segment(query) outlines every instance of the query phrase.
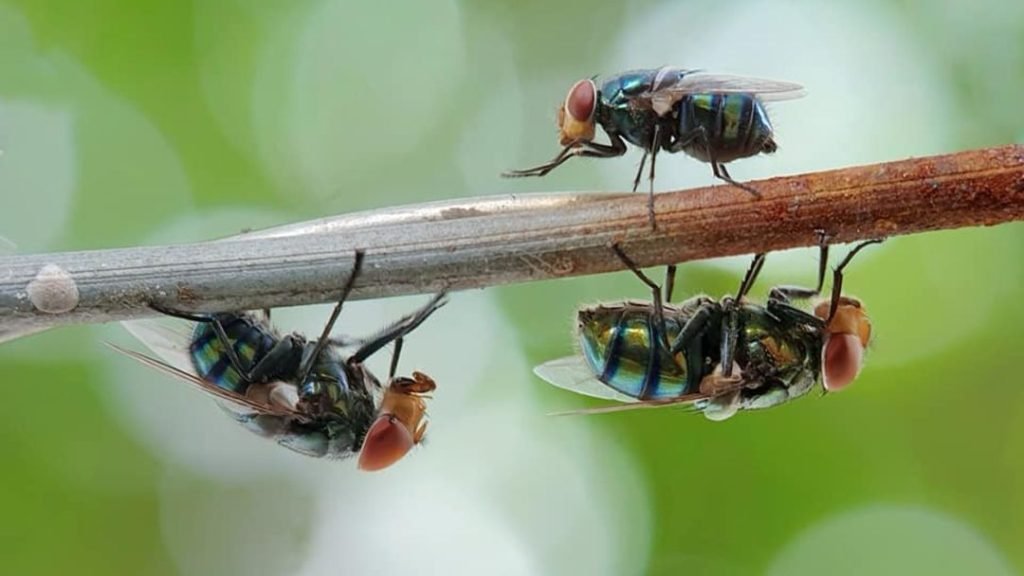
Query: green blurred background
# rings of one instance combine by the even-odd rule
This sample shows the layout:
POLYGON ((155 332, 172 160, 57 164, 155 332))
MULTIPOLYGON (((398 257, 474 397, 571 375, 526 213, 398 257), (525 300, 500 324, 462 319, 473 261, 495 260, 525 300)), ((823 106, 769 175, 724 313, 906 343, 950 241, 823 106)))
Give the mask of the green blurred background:
MULTIPOLYGON (((516 286, 456 295, 406 365, 445 375, 432 408, 432 442, 392 471, 376 476, 357 475, 350 463, 308 462, 233 429, 208 401, 99 347, 98 340, 125 338, 119 327, 76 327, 32 337, 0 347, 5 407, 0 423, 0 564, 6 574, 823 574, 1015 574, 1024 569, 1024 394, 1019 343, 1024 317, 1024 225, 899 237, 863 253, 848 270, 846 289, 865 301, 878 335, 856 387, 719 424, 669 410, 552 421, 543 413, 597 403, 547 386, 528 373, 535 364, 572 352, 571 316, 578 304, 647 295, 628 273, 516 286)), ((809 96, 771 108, 781 147, 778 155, 736 163, 731 174, 745 179, 1024 141, 1024 4, 1013 0, 862 2, 825 6, 810 2, 522 1, 344 2, 159 2, 0 1, 0 233, 26 253, 199 240, 346 211, 462 196, 545 190, 625 189, 638 158, 575 162, 538 181, 501 181, 499 171, 543 162, 556 152, 553 111, 577 78, 667 64, 802 82, 809 96)), ((682 265, 676 295, 733 291, 746 258, 682 265)), ((770 256, 761 284, 812 282, 816 263, 811 250, 770 256)), ((713 184, 709 167, 680 156, 659 162, 659 189, 713 184)), ((416 303, 357 305, 353 323, 370 330, 416 303)), ((312 332, 324 316, 316 309, 294 322, 312 332)))

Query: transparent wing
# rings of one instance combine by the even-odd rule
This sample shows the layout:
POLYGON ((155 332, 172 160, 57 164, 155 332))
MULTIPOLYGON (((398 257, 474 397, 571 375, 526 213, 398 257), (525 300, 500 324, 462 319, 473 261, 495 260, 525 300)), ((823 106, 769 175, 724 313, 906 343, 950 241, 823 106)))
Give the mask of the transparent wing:
MULTIPOLYGON (((712 400, 734 394, 743 387, 742 380, 732 384, 719 386, 714 395, 697 392, 676 397, 650 400, 641 400, 623 394, 613 389, 596 379, 589 367, 580 356, 569 356, 544 363, 534 368, 534 373, 541 378, 558 387, 574 392, 597 398, 617 401, 623 404, 617 405, 573 410, 548 414, 552 416, 601 414, 637 410, 678 406, 704 400, 712 400)), ((703 412, 711 419, 726 419, 736 412, 719 407, 709 415, 705 409, 689 408, 689 412, 703 412)))
POLYGON ((637 403, 637 399, 621 393, 601 382, 597 379, 582 357, 576 356, 570 356, 546 362, 534 368, 534 373, 540 378, 557 387, 588 396, 626 403, 637 403))
MULTIPOLYGON (((701 398, 691 398, 685 396, 676 398, 656 400, 636 401, 630 404, 625 404, 602 407, 581 409, 551 413, 547 414, 551 416, 590 415, 630 411, 655 408, 662 408, 684 404, 689 404, 701 398)), ((699 412, 690 406, 688 412, 699 412)))
POLYGON ((195 374, 188 350, 191 334, 186 326, 172 326, 152 320, 122 321, 123 326, 134 336, 149 348, 158 358, 124 348, 108 342, 106 344, 115 350, 138 361, 143 364, 190 384, 230 405, 224 407, 233 410, 281 416, 289 416, 302 419, 304 415, 286 407, 260 402, 218 387, 204 380, 195 374))
POLYGON ((799 84, 790 82, 730 75, 697 73, 676 76, 671 82, 660 82, 655 89, 635 95, 631 100, 633 106, 642 109, 653 109, 660 115, 664 115, 684 96, 695 94, 722 93, 734 93, 753 94, 765 101, 778 101, 796 99, 805 95, 805 89, 799 84))
POLYGON ((178 369, 189 373, 193 371, 189 350, 191 331, 189 325, 179 322, 174 324, 170 324, 150 319, 121 322, 122 326, 131 334, 165 362, 178 369))

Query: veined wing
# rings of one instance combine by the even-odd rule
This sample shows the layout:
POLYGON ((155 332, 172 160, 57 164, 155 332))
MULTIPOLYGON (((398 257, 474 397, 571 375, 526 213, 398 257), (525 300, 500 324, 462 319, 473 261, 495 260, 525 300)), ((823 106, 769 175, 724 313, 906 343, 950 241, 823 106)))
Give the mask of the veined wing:
POLYGON ((638 109, 652 109, 660 115, 667 114, 677 102, 687 95, 717 93, 731 93, 752 94, 765 101, 776 101, 796 99, 806 94, 801 85, 791 82, 747 77, 732 75, 696 73, 678 76, 671 82, 661 82, 655 89, 635 95, 631 99, 631 104, 638 109))
POLYGON ((231 409, 281 416, 289 416, 304 420, 303 414, 285 407, 257 401, 224 389, 204 380, 195 374, 188 350, 191 333, 152 320, 122 321, 125 328, 160 358, 154 357, 107 342, 112 349, 128 356, 143 364, 190 384, 207 393, 231 405, 231 409))
POLYGON ((637 403, 638 399, 623 394, 599 381, 593 373, 582 357, 573 355, 553 360, 537 366, 533 369, 536 375, 554 386, 570 391, 592 397, 627 403, 637 403))
MULTIPOLYGON (((720 385, 714 395, 696 392, 672 398, 642 400, 622 394, 601 382, 595 377, 586 362, 580 356, 570 356, 550 361, 534 368, 534 373, 549 383, 566 390, 597 398, 617 401, 623 404, 601 407, 580 409, 549 414, 554 416, 573 415, 587 415, 676 406, 707 400, 723 399, 735 393, 744 386, 741 379, 730 385, 720 385)), ((723 405, 711 410, 692 408, 693 412, 703 412, 710 420, 724 420, 735 414, 735 409, 723 405)))
POLYGON ((166 363, 179 370, 190 373, 193 371, 189 348, 191 334, 188 325, 180 322, 173 325, 151 319, 123 321, 122 325, 125 329, 166 363))

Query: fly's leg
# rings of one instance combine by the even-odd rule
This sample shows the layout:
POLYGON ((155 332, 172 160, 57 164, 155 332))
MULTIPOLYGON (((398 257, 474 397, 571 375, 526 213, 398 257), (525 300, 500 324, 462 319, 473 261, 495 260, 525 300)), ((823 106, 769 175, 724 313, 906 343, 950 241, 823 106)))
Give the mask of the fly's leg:
MULTIPOLYGON (((661 123, 655 125, 652 140, 650 153, 651 159, 649 178, 648 213, 649 221, 652 232, 657 230, 655 215, 654 198, 654 184, 656 160, 657 153, 662 146, 661 137, 661 123)), ((639 171, 636 179, 639 180, 639 171)), ((634 186, 634 192, 636 189, 636 182, 634 186)))
POLYGON ((654 206, 654 189, 653 185, 655 177, 656 155, 661 148, 665 147, 666 143, 662 141, 661 125, 656 123, 653 133, 649 150, 645 147, 641 161, 633 183, 633 193, 637 190, 641 179, 646 160, 650 156, 651 161, 648 179, 649 179, 648 214, 652 232, 657 230, 654 206))
POLYGON ((714 175, 718 178, 724 181, 749 193, 757 199, 761 199, 761 193, 753 187, 739 182, 733 179, 726 169, 725 165, 716 161, 712 160, 711 163, 714 175))
POLYGON ((549 162, 530 168, 518 170, 512 170, 502 173, 502 177, 510 178, 523 177, 540 177, 544 176, 571 158, 576 156, 583 157, 610 158, 624 155, 627 149, 626 144, 619 135, 610 132, 609 137, 610 145, 605 145, 592 142, 573 142, 565 146, 559 154, 549 162))
POLYGON ((192 314, 167 308, 156 304, 149 304, 150 308, 170 316, 194 322, 211 324, 215 334, 229 360, 231 366, 241 377, 244 381, 250 384, 264 382, 278 378, 285 373, 296 349, 292 338, 286 337, 279 341, 254 365, 249 368, 245 368, 225 330, 222 323, 215 315, 197 314, 192 314))
POLYGON ((639 185, 649 152, 647 149, 644 149, 638 169, 634 179, 632 190, 633 192, 637 191, 639 185))
POLYGON ((833 283, 830 304, 829 314, 826 320, 826 323, 830 322, 838 309, 842 296, 843 271, 853 258, 860 250, 869 245, 881 243, 884 239, 872 239, 860 243, 854 247, 833 271, 833 283))
POLYGON ((666 275, 664 293, 664 302, 672 302, 677 266, 674 264, 666 266, 666 275))
POLYGON ((221 322, 215 315, 201 314, 193 314, 164 307, 150 302, 149 307, 156 311, 169 316, 193 322, 211 324, 217 338, 229 360, 232 368, 248 382, 254 382, 249 376, 249 370, 245 369, 231 342, 221 322))
POLYGON ((730 300, 723 304, 723 316, 721 326, 720 363, 721 376, 725 379, 731 379, 733 376, 733 371, 739 334, 739 316, 737 308, 739 302, 730 300))
POLYGON ((830 302, 829 315, 824 321, 810 314, 789 305, 790 300, 807 299, 817 296, 822 292, 828 256, 828 236, 819 230, 821 240, 819 269, 817 286, 813 289, 791 286, 784 286, 776 287, 771 290, 767 304, 769 311, 784 320, 797 324, 824 327, 832 320, 840 304, 842 296, 843 272, 857 253, 868 245, 881 243, 884 239, 872 239, 859 243, 853 248, 833 271, 833 278, 830 302))
POLYGON ((766 304, 767 311, 778 318, 784 323, 791 326, 806 326, 822 330, 825 326, 825 321, 811 314, 793 306, 785 301, 779 300, 769 299, 766 304))
POLYGON ((680 136, 677 141, 672 147, 673 151, 681 150, 692 143, 696 143, 704 148, 715 177, 747 192, 759 200, 761 196, 759 191, 748 185, 739 182, 733 179, 729 174, 724 164, 717 161, 714 148, 711 144, 710 139, 704 126, 698 126, 688 133, 680 136))
POLYGON ((664 310, 660 286, 653 282, 622 249, 618 243, 612 243, 611 248, 616 255, 624 265, 638 277, 641 281, 651 289, 652 299, 655 309, 656 321, 658 325, 659 339, 659 344, 665 351, 669 350, 669 346, 664 315, 664 310))
POLYGON ((763 267, 766 255, 763 253, 758 253, 755 256, 742 281, 735 300, 738 302, 742 301, 749 292, 760 273, 763 267))
POLYGON ((802 300, 812 298, 820 294, 823 288, 826 272, 829 253, 829 241, 830 237, 822 230, 816 231, 819 238, 819 262, 817 282, 817 286, 813 289, 797 286, 781 286, 773 287, 769 293, 769 299, 785 302, 793 300, 802 300))
MULTIPOLYGON (((769 295, 769 305, 773 301, 780 303, 787 303, 792 300, 799 300, 812 298, 818 296, 823 290, 829 252, 828 237, 824 232, 819 231, 820 241, 820 254, 817 286, 813 289, 796 286, 779 286, 772 289, 769 295)), ((830 302, 830 312, 828 320, 833 317, 840 301, 842 289, 843 271, 857 253, 868 245, 881 243, 884 239, 871 239, 857 244, 846 256, 833 271, 833 281, 830 302)))
POLYGON ((507 171, 501 174, 501 176, 507 178, 536 176, 540 177, 544 176, 575 155, 576 144, 572 143, 564 147, 561 152, 548 162, 531 168, 507 171))
POLYGON ((341 295, 324 327, 322 332, 316 343, 312 352, 306 359, 305 366, 301 366, 299 372, 300 377, 299 381, 300 385, 304 384, 309 377, 323 350, 329 344, 329 336, 340 314, 343 305, 348 297, 361 270, 365 253, 361 250, 355 250, 353 266, 348 275, 342 289, 341 295))
POLYGON ((388 376, 388 380, 389 382, 393 380, 397 371, 397 368, 404 339, 401 337, 397 337, 394 341, 394 346, 391 359, 388 376))
POLYGON ((723 302, 723 314, 721 330, 720 361, 721 378, 727 381, 733 379, 733 371, 740 329, 739 324, 739 312, 738 308, 752 287, 763 268, 766 256, 764 253, 758 253, 754 257, 741 283, 735 299, 728 299, 723 302))
MULTIPOLYGON (((348 364, 359 364, 388 344, 406 336, 414 330, 439 308, 446 304, 446 292, 439 292, 430 301, 414 313, 404 317, 365 341, 361 346, 348 360, 348 364)), ((397 360, 392 360, 397 364, 397 360)))
POLYGON ((673 357, 682 352, 686 365, 686 391, 698 390, 703 379, 705 368, 704 359, 703 338, 713 318, 718 313, 718 303, 707 301, 696 309, 674 340, 669 350, 669 355, 673 357))

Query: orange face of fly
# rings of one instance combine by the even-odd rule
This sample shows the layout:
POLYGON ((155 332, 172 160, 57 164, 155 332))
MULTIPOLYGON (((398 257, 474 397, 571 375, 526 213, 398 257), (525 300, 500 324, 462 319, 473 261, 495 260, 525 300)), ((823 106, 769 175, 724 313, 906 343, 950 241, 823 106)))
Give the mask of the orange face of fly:
MULTIPOLYGON (((870 340, 871 334, 871 323, 859 300, 847 297, 841 297, 835 314, 826 327, 826 336, 821 358, 823 385, 827 391, 839 390, 850 384, 857 376, 863 363, 864 352, 870 340)), ((828 300, 815 305, 814 314, 823 320, 827 320, 830 307, 828 300)))
POLYGON ((597 88, 593 80, 585 79, 577 82, 572 86, 562 106, 557 113, 560 144, 565 146, 578 142, 588 142, 593 140, 595 135, 595 114, 597 106, 597 88))
POLYGON ((435 390, 436 384, 431 378, 420 372, 414 372, 412 378, 402 377, 394 378, 385 391, 377 417, 367 432, 360 454, 358 464, 359 469, 369 471, 381 470, 393 464, 399 460, 423 439, 427 427, 425 395, 435 390))

